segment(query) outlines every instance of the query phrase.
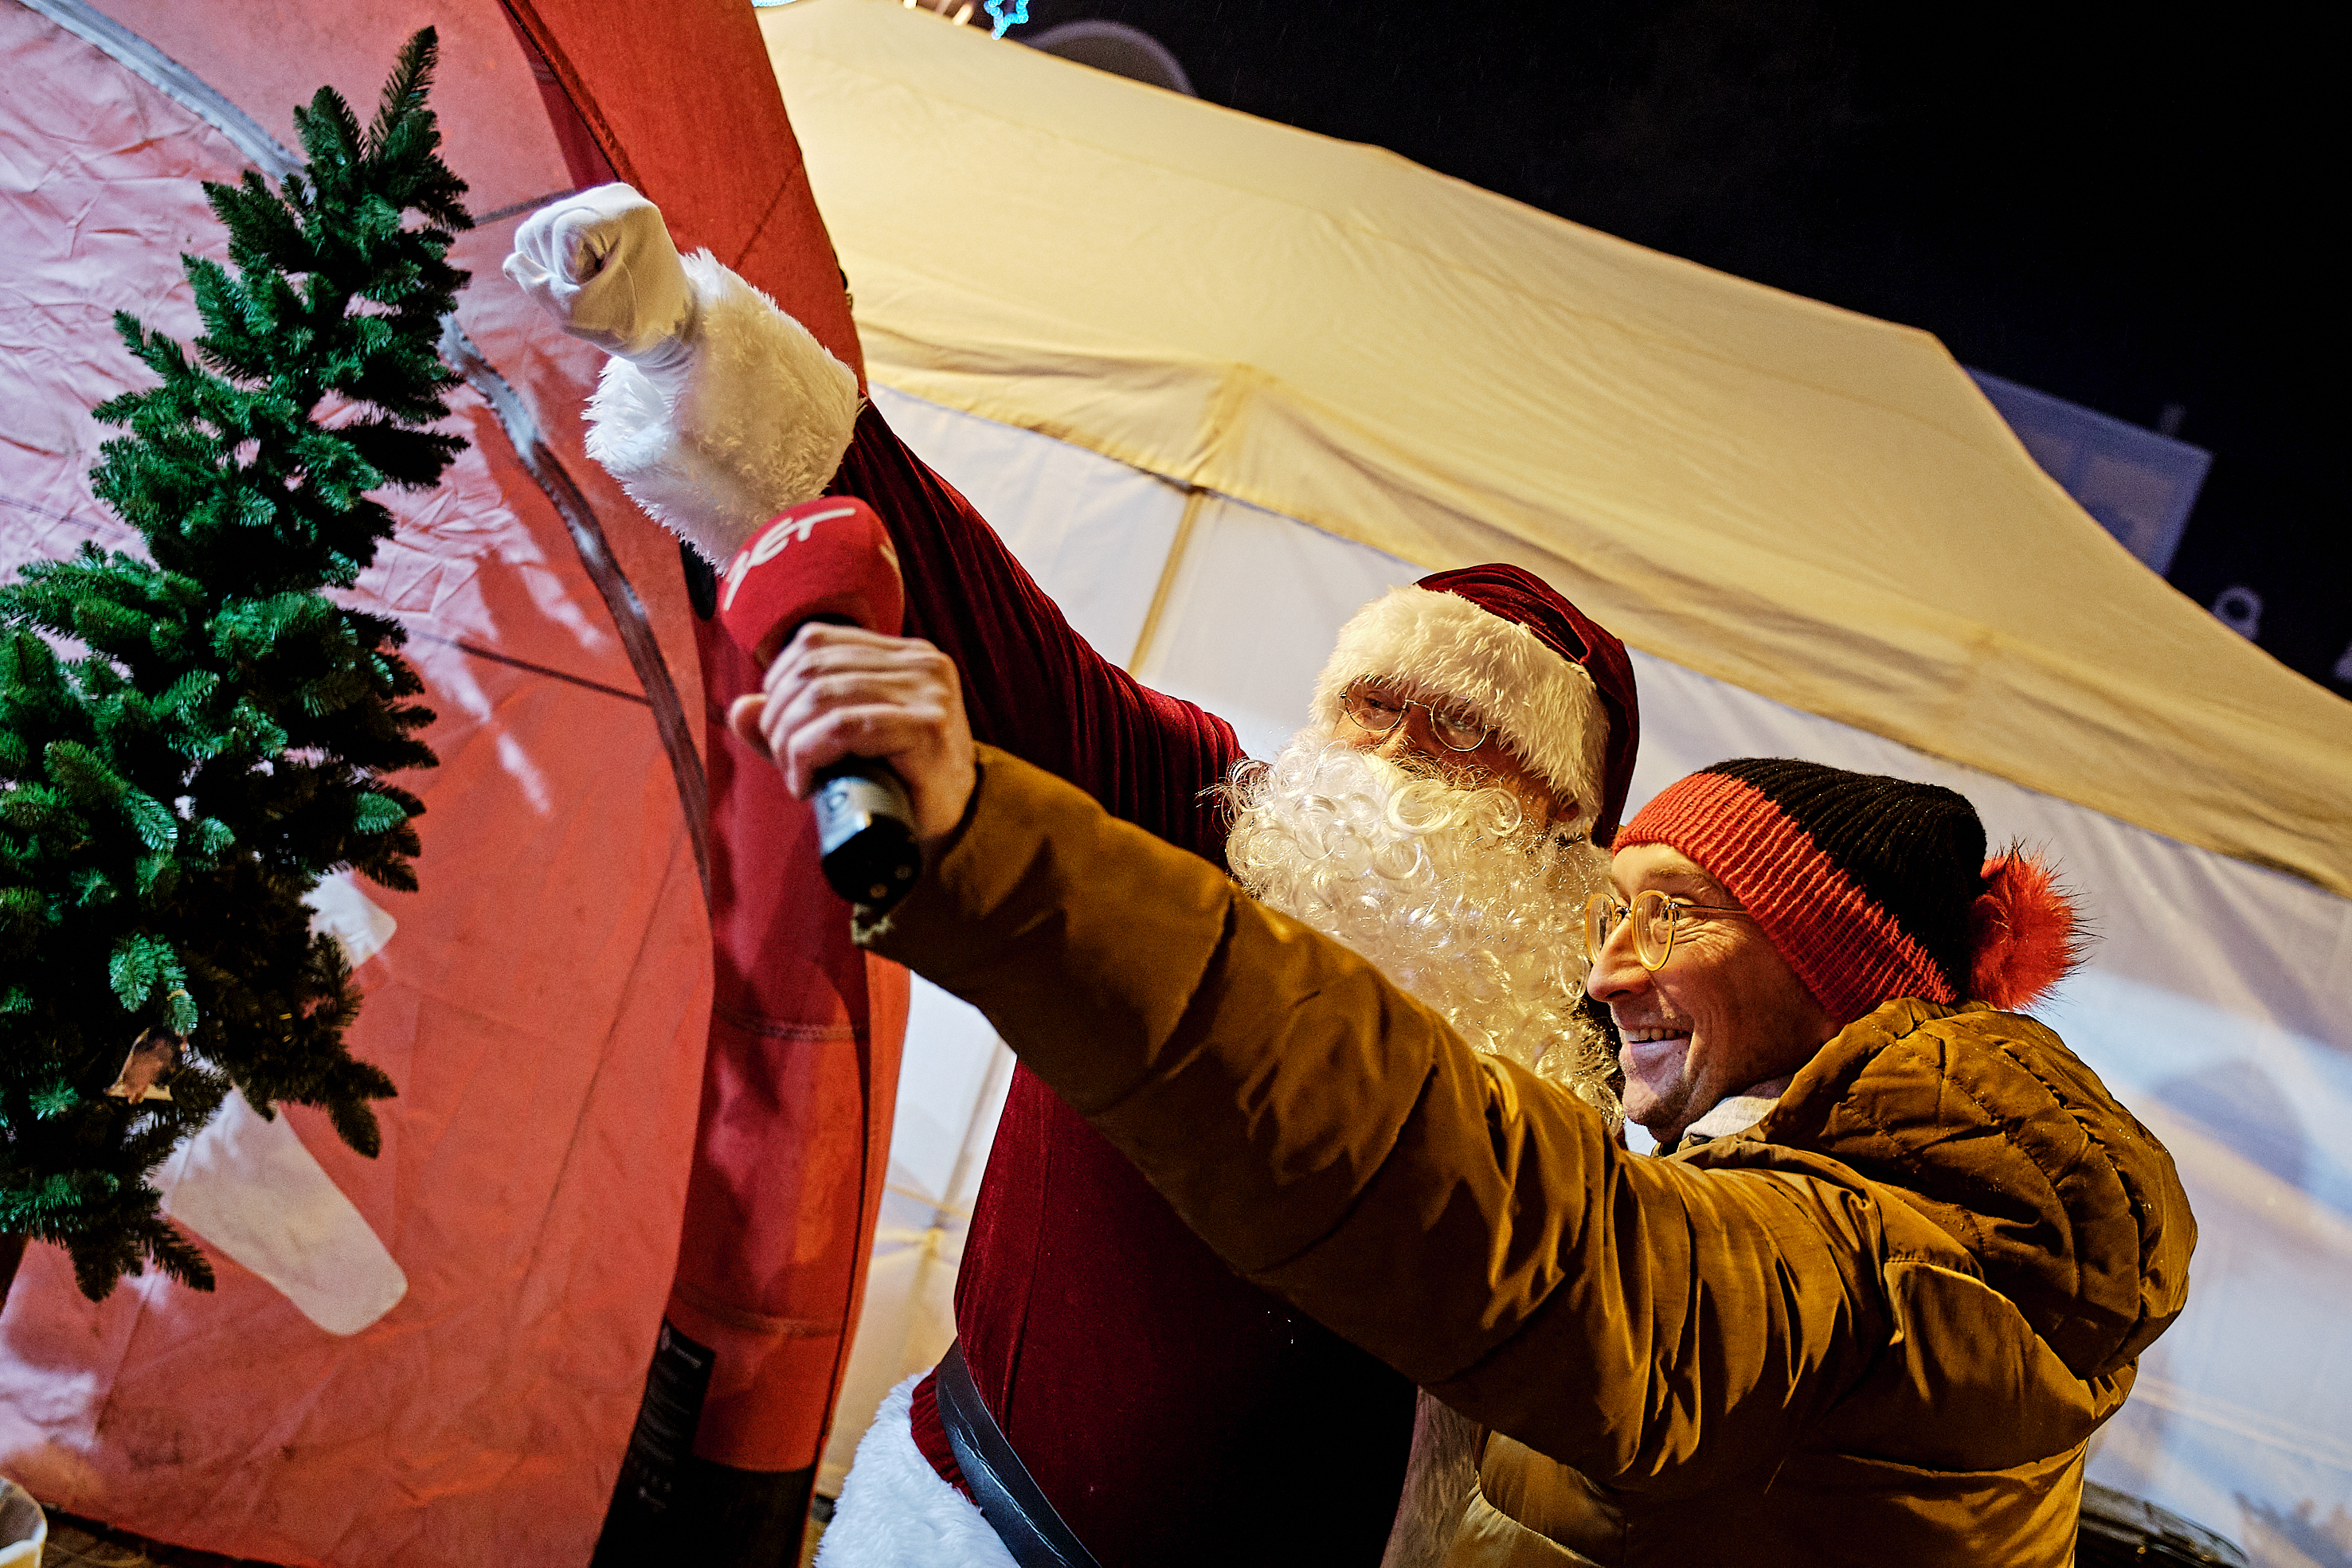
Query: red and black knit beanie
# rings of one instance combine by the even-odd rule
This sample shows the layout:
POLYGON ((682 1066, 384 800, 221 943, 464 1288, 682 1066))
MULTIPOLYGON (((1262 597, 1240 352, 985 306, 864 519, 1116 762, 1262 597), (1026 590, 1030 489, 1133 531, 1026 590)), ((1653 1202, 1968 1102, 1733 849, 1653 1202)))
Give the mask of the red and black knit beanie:
POLYGON ((1663 842, 1691 858, 1755 917, 1767 938, 1841 1028, 1889 999, 1909 996, 1945 1004, 1973 998, 2008 1009, 2026 1006, 2056 984, 2078 959, 2074 914, 2042 862, 2017 848, 1988 860, 1984 825, 1967 799, 1949 789, 1781 758, 1727 761, 1686 777, 1656 796, 1620 833, 1615 847, 1663 842))

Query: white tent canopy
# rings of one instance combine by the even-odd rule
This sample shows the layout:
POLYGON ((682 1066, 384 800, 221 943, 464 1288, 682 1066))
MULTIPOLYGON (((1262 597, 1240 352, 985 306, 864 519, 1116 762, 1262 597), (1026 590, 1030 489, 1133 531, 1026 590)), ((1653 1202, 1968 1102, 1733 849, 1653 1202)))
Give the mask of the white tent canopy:
POLYGON ((1067 440, 1153 474, 1265 507, 1428 569, 1507 559, 1549 577, 1633 646, 1738 685, 2162 831, 2352 894, 2352 707, 2248 645, 2141 568, 2044 474, 1934 338, 1709 271, 1553 218, 1372 149, 1315 137, 1000 43, 880 0, 805 0, 763 15, 763 26, 817 193, 856 294, 861 331, 877 379, 937 402, 1067 440))
MULTIPOLYGON (((1337 144, 1076 68, 881 0, 804 0, 762 18, 816 189, 853 284, 877 402, 913 444, 978 502, 1096 646, 1153 684, 1223 712, 1262 755, 1295 727, 1340 620, 1381 588, 1434 567, 1508 559, 1543 573, 1636 647, 1645 736, 1633 805, 1688 769, 1735 754, 1795 755, 1954 784, 1976 800, 1993 834, 2051 844, 2103 932, 2093 963, 2042 1012, 2142 1113, 2179 1157, 2204 1229, 2189 1313, 2146 1360, 2139 1394, 2105 1436, 2093 1473, 2240 1538, 2261 1563, 2303 1563, 2294 1540, 2352 1500, 2352 1370, 2317 1354, 2352 1283, 2352 1032, 2340 997, 2352 968, 2350 708, 2243 643, 2137 564, 2043 476, 1934 340, 1641 251, 1362 148, 1337 144)), ((1004 1074, 986 1028, 939 998, 921 1003, 908 1048, 890 1204, 832 1462, 835 1478, 880 1390, 944 1348, 951 1269, 1004 1074)))

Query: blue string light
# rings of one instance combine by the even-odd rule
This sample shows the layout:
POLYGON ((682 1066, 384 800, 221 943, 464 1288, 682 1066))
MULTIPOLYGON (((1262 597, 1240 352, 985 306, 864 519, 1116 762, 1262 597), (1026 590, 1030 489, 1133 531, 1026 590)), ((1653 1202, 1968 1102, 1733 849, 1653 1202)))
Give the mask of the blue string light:
POLYGON ((1007 15, 1006 0, 985 0, 985 10, 994 22, 992 37, 1002 38, 1011 26, 1025 24, 1029 21, 1028 0, 1011 0, 1011 15, 1007 15))

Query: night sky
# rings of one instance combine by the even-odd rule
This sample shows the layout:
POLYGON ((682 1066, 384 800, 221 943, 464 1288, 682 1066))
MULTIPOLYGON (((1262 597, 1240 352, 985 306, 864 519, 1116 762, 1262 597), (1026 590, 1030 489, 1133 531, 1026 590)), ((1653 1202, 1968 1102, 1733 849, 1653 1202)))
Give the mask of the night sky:
POLYGON ((1116 19, 1150 33, 1179 57, 1203 99, 1333 136, 1380 144, 1428 166, 1631 240, 1783 288, 1936 332, 1963 362, 2150 427, 2179 404, 2179 435, 2216 455, 2169 576, 2201 605, 2238 583, 2264 598, 2261 643, 2284 661, 2349 696, 2335 665, 2352 657, 2352 559, 2341 448, 2322 432, 2345 402, 2326 369, 2341 340, 2321 235, 2343 182, 2321 158, 2326 47, 2276 11, 1905 6, 1843 0, 1603 0, 1544 6, 1350 5, 1324 0, 1033 0, 1024 36, 1079 16, 1116 19))

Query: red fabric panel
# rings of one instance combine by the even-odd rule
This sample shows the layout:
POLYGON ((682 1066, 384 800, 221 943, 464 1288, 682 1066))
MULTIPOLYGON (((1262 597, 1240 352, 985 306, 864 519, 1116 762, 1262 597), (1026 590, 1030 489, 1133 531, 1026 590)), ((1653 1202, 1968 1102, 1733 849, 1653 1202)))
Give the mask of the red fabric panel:
POLYGON ((703 246, 800 320, 864 382, 863 362, 837 260, 825 233, 752 9, 740 0, 677 0, 651 9, 634 0, 500 0, 580 112, 610 169, 659 205, 681 250, 703 246))
MULTIPOLYGON (((1128 1566, 1377 1562, 1398 1497, 1409 1444, 1413 1389, 1401 1376, 1231 1272, 1118 1154, 1025 1069, 1017 1070, 992 1151, 957 1282, 958 1333, 982 1396, 1055 1507, 1101 1561, 1128 1566)), ((1224 721, 1139 685, 1085 643, 965 500, 910 454, 869 407, 835 490, 867 500, 890 526, 908 586, 908 631, 929 638, 958 662, 976 733, 1081 785, 1127 819, 1222 864, 1223 819, 1202 792, 1242 756, 1224 721)), ((932 1397, 932 1418, 914 1422, 915 1440, 942 1476, 961 1484, 932 1397)))
POLYGON ((794 1469, 815 1464, 837 1394, 885 1176, 908 983, 903 968, 867 960, 849 939, 849 910, 818 878, 813 815, 787 792, 777 768, 738 741, 723 722, 727 701, 757 685, 758 668, 714 622, 701 625, 712 856, 713 1005, 698 1134, 668 1318, 719 1355, 694 1448, 702 1457, 750 1470, 794 1469))
MULTIPOLYGON (((814 1464, 830 1421, 863 1289, 887 1162, 908 982, 903 973, 877 964, 886 996, 869 993, 867 959, 847 940, 847 911, 819 881, 808 810, 789 796, 772 766, 743 750, 724 726, 725 703, 757 685, 757 672, 714 623, 698 623, 696 635, 709 707, 704 746, 709 785, 714 1003, 693 1169, 669 1317, 719 1354, 695 1446, 698 1455, 742 1469, 782 1471, 814 1464)), ((517 28, 592 136, 604 164, 658 204, 681 247, 706 246, 806 323, 838 358, 861 365, 845 294, 753 16, 733 0, 683 0, 655 14, 617 0, 502 0, 517 28)), ((599 178, 557 102, 555 118, 579 180, 599 178)))
POLYGON ((593 187, 614 182, 617 175, 596 141, 591 128, 547 59, 512 15, 503 12, 530 63, 532 78, 573 187, 593 187))
MULTIPOLYGON (((283 5, 271 0, 215 0, 194 5, 184 0, 97 0, 97 6, 233 100, 281 143, 299 153, 290 112, 326 84, 334 87, 367 123, 402 43, 420 26, 436 26, 441 49, 432 101, 443 135, 443 156, 469 186, 466 203, 478 218, 564 190, 573 183, 533 87, 528 60, 493 0, 342 0, 331 5, 283 5)), ((503 252, 490 257, 492 279, 503 252)))
MULTIPOLYGON (((959 1327, 982 1394, 1066 1517, 1107 1563, 1375 1560, 1400 1488, 1412 1397, 1402 1379, 1233 1277, 1118 1155, 1023 1071, 992 1154, 959 1286, 959 1327)), ((891 526, 909 586, 908 626, 958 660, 976 733, 1079 783, 1123 817, 1221 862, 1218 813, 1200 794, 1240 757, 1229 726, 1139 685, 1091 651, 962 499, 907 453, 870 408, 835 490, 868 500, 891 526)), ((781 110, 740 132, 675 112, 679 103, 768 106, 775 92, 749 13, 719 1, 666 13, 651 47, 643 12, 609 0, 509 0, 582 107, 614 167, 664 206, 682 241, 707 243, 856 365, 838 274, 781 110), (744 169, 781 171, 773 229, 733 254, 698 203, 742 181, 744 169), (719 43, 732 30, 749 36, 761 81, 721 92, 713 84, 735 61, 719 43), (690 26, 706 40, 675 82, 672 52, 690 26)))
MULTIPOLYGON (((674 782, 630 664, 562 525, 478 397, 459 392, 450 427, 474 443, 436 490, 387 494, 398 524, 354 599, 408 625, 443 766, 404 780, 426 800, 417 894, 367 890, 399 928, 356 973, 366 998, 351 1045, 394 1078, 378 1160, 353 1155, 313 1112, 288 1111, 285 1120, 405 1272, 409 1291, 384 1317, 349 1338, 331 1335, 205 1238, 221 1288, 198 1295, 151 1273, 92 1305, 76 1291, 62 1251, 34 1246, 0 1322, 0 1467, 53 1504, 173 1542, 278 1563, 445 1568, 453 1563, 574 1568, 588 1558, 635 1412, 677 1239, 708 997, 709 936, 674 782)), ((177 252, 223 253, 196 179, 233 179, 243 161, 222 138, 96 51, 21 6, 0 6, 0 294, 20 349, 0 360, 0 571, 95 540, 109 549, 137 544, 87 493, 96 402, 152 380, 120 347, 107 316, 124 307, 183 339, 196 329, 177 252)), ((233 28, 204 6, 176 8, 220 36, 215 64, 248 67, 262 88, 215 81, 267 124, 283 121, 287 84, 338 80, 367 109, 413 16, 404 5, 239 8, 233 28)), ((467 331, 541 413, 578 410, 598 357, 521 323, 537 313, 497 274, 512 221, 465 235, 456 259, 477 277, 459 303, 467 331)), ((612 537, 666 640, 687 622, 673 544, 646 525, 612 537)), ((527 96, 530 78, 501 19, 442 13, 446 91, 461 101, 478 59, 455 42, 495 47, 527 96)), ((497 116, 479 103, 459 166, 484 189, 532 189, 541 172, 484 165, 497 116)), ((593 469, 577 476, 608 520, 612 496, 593 469)), ((550 435, 576 464, 577 423, 550 435)), ((693 693, 696 670, 670 653, 676 679, 693 693)))

